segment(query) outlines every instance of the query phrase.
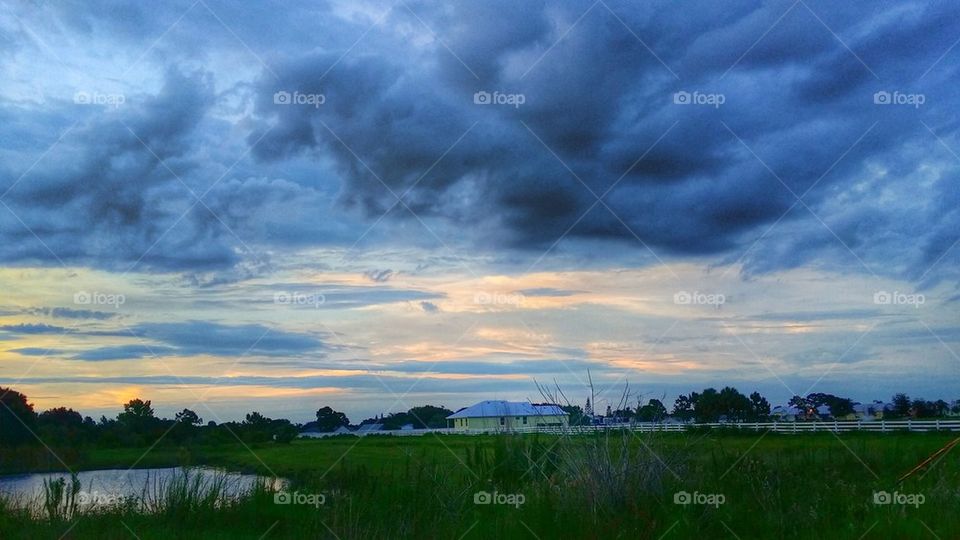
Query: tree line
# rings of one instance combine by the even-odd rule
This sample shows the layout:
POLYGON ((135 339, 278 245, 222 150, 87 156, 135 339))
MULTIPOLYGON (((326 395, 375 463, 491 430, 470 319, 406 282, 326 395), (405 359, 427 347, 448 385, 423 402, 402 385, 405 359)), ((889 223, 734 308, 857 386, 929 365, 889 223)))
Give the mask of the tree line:
MULTIPOLYGON (((150 445, 182 446, 189 444, 214 444, 241 441, 245 443, 268 442, 289 443, 305 429, 331 432, 342 426, 352 426, 346 415, 327 406, 316 410, 316 420, 303 424, 294 423, 287 419, 272 419, 256 411, 246 414, 244 420, 219 423, 211 420, 205 423, 197 412, 186 408, 176 413, 172 419, 157 417, 151 400, 133 399, 124 404, 115 418, 102 416, 97 420, 66 407, 57 407, 37 413, 25 394, 12 389, 0 387, 0 447, 40 446, 71 447, 90 445, 105 447, 140 447, 150 445)), ((454 412, 446 408, 428 405, 411 408, 407 411, 363 420, 360 425, 381 423, 384 430, 400 429, 408 424, 415 428, 437 428, 446 426, 446 417, 454 412)))
POLYGON ((37 414, 23 393, 0 387, 0 447, 12 447, 28 445, 72 446, 89 444, 106 447, 136 447, 154 444, 165 445, 182 445, 186 443, 219 443, 239 440, 250 443, 268 441, 289 442, 299 434, 299 427, 288 420, 267 418, 258 412, 250 412, 242 422, 205 423, 195 411, 184 409, 170 419, 157 417, 150 400, 133 399, 124 404, 120 413, 113 419, 102 415, 98 421, 67 407, 56 407, 37 414))
MULTIPOLYGON (((256 411, 246 414, 243 421, 205 422, 195 411, 184 409, 170 419, 157 417, 150 400, 133 399, 125 403, 115 418, 101 417, 97 420, 66 407, 56 407, 37 414, 25 395, 12 389, 0 387, 0 447, 8 448, 28 445, 81 446, 87 444, 108 447, 135 447, 154 445, 214 444, 239 441, 253 443, 271 441, 288 444, 304 429, 330 433, 342 427, 357 429, 369 424, 377 424, 378 430, 397 430, 408 426, 416 429, 448 427, 446 418, 454 412, 442 406, 425 405, 411 408, 407 411, 367 418, 354 426, 345 414, 325 405, 316 411, 316 419, 305 424, 296 424, 286 419, 271 419, 256 411)), ((570 416, 571 425, 595 423, 600 416, 618 422, 659 422, 671 418, 681 421, 710 422, 746 422, 765 421, 773 418, 770 402, 757 391, 745 396, 735 388, 728 386, 718 390, 711 388, 678 396, 670 412, 660 399, 650 399, 644 404, 612 410, 608 407, 605 414, 595 414, 588 398, 584 407, 569 405, 561 406, 570 416)), ((960 413, 960 400, 949 403, 943 400, 929 401, 899 393, 894 395, 888 407, 878 401, 867 405, 886 418, 933 418, 960 413)), ((805 396, 794 396, 787 404, 798 412, 797 421, 847 417, 854 413, 854 400, 825 393, 812 393, 805 396)))
MULTIPOLYGON (((763 422, 775 418, 770 402, 757 391, 745 395, 733 387, 728 386, 718 390, 713 387, 677 396, 670 413, 660 399, 651 399, 645 404, 638 402, 635 408, 626 407, 610 410, 603 414, 595 414, 589 398, 584 406, 568 405, 562 407, 570 416, 570 423, 577 425, 595 423, 601 418, 610 419, 614 422, 660 422, 669 418, 686 422, 710 423, 723 421, 734 422, 763 422)), ((872 415, 892 419, 923 418, 936 418, 960 413, 960 399, 950 403, 943 400, 929 401, 922 398, 912 399, 907 394, 899 393, 893 396, 889 404, 878 402, 869 403, 866 407, 873 410, 872 415)), ((851 399, 826 393, 817 392, 802 396, 793 396, 786 404, 794 410, 795 420, 807 421, 844 418, 854 414, 856 402, 851 399)))

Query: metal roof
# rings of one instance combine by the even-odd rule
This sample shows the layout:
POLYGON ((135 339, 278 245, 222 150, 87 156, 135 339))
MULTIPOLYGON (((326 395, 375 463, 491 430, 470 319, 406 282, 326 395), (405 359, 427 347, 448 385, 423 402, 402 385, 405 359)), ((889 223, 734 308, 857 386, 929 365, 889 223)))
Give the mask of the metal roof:
POLYGON ((465 408, 447 417, 449 419, 489 417, 514 416, 565 416, 568 414, 556 405, 534 405, 528 402, 511 402, 499 400, 487 400, 465 408))

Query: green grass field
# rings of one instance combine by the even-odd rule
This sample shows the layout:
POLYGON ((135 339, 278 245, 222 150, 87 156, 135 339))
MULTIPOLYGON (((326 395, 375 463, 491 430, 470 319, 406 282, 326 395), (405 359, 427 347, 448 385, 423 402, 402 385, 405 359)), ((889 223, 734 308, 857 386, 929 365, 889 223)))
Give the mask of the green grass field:
POLYGON ((67 517, 30 517, 0 502, 0 538, 110 538, 493 538, 960 538, 960 452, 950 453, 899 486, 896 479, 957 436, 945 433, 764 435, 711 433, 645 434, 615 433, 561 438, 549 436, 453 436, 338 438, 296 441, 292 444, 183 449, 170 448, 105 450, 83 453, 76 467, 86 469, 196 465, 214 465, 233 470, 279 475, 291 481, 289 492, 325 495, 324 505, 275 504, 274 493, 262 488, 237 501, 222 505, 191 495, 171 497, 166 507, 152 514, 133 507, 114 507, 67 517), (920 504, 874 504, 875 492, 898 493, 901 500, 920 504), (504 504, 475 504, 477 492, 497 493, 504 504), (674 500, 697 499, 692 504, 677 504, 674 500))

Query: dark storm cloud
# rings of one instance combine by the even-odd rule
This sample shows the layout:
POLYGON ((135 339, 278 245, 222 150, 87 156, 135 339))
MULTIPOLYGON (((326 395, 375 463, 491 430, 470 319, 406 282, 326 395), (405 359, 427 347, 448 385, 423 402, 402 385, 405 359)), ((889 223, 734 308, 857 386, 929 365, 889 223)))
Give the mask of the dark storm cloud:
POLYGON ((11 169, 3 186, 9 190, 4 201, 11 209, 0 218, 5 239, 0 257, 9 262, 31 261, 52 263, 69 262, 94 266, 121 267, 140 259, 144 267, 173 268, 200 268, 235 263, 236 255, 227 242, 218 239, 212 219, 196 211, 184 216, 177 229, 165 234, 192 203, 175 176, 186 175, 194 166, 193 132, 212 100, 211 81, 202 74, 186 75, 170 69, 157 96, 127 96, 125 106, 109 112, 90 105, 64 106, 63 115, 79 115, 72 131, 66 132, 57 150, 61 159, 40 164, 19 179, 11 169))
MULTIPOLYGON (((244 266, 246 276, 270 267, 269 253, 320 245, 349 245, 406 194, 382 226, 425 219, 444 238, 483 250, 510 248, 535 258, 558 239, 617 242, 608 257, 616 262, 649 246, 662 257, 714 255, 719 262, 745 262, 747 274, 820 263, 907 277, 929 285, 954 274, 960 253, 960 191, 956 187, 958 128, 957 50, 951 51, 960 14, 949 2, 847 4, 831 2, 603 2, 408 2, 406 8, 381 6, 346 14, 334 7, 266 3, 241 7, 214 2, 173 2, 156 8, 58 3, 24 10, 24 20, 58 20, 49 42, 90 41, 137 58, 153 43, 137 67, 165 73, 159 90, 131 91, 117 111, 78 107, 50 98, 42 108, 12 101, 0 106, 0 146, 14 158, 0 163, 0 186, 12 213, 0 208, 0 260, 10 263, 70 264, 205 273, 244 266), (924 105, 874 104, 876 92, 924 95, 924 105), (675 104, 675 92, 723 95, 723 105, 675 104), (523 95, 523 104, 474 104, 477 92, 523 95), (50 159, 29 165, 75 121, 50 159), (285 96, 323 96, 322 105, 283 102, 285 96), (239 68, 247 69, 247 80, 234 80, 239 68), (198 205, 190 189, 205 197, 198 205)), ((38 47, 26 32, 14 31, 15 49, 38 47)), ((372 271, 366 277, 377 282, 391 274, 372 271)), ((18 56, 2 56, 6 74, 18 56)), ((414 231, 396 242, 415 242, 414 231)))
MULTIPOLYGON (((918 277, 958 239, 958 212, 925 207, 905 216, 882 202, 890 189, 915 184, 919 175, 934 175, 917 196, 932 201, 957 201, 956 162, 936 139, 955 143, 956 122, 944 122, 960 99, 950 76, 958 66, 955 54, 940 58, 950 47, 960 16, 948 3, 848 5, 822 2, 699 4, 679 10, 665 4, 609 3, 616 16, 598 5, 572 29, 589 3, 459 4, 442 9, 426 2, 411 5, 444 44, 397 56, 388 46, 341 58, 336 52, 299 55, 273 65, 278 78, 264 74, 256 107, 264 125, 250 136, 251 142, 268 133, 254 152, 266 162, 301 154, 334 157, 346 185, 341 200, 377 218, 395 203, 395 195, 411 189, 404 200, 416 214, 474 226, 480 241, 542 251, 571 227, 570 238, 623 240, 642 250, 634 234, 659 253, 693 254, 728 253, 733 261, 744 255, 749 272, 776 270, 823 258, 858 268, 857 257, 867 262, 870 270, 918 277), (679 91, 722 94, 726 101, 719 107, 674 104, 673 93, 679 91), (326 102, 318 107, 274 104, 277 91, 324 94, 326 102), (875 104, 875 92, 924 93, 923 107, 875 104), (474 105, 474 92, 523 93, 524 105, 474 105), (783 215, 783 226, 746 253, 745 249, 783 215), (599 205, 595 198, 620 179, 599 205)), ((421 24, 403 9, 389 16, 394 26, 421 24)), ((393 212, 388 219, 413 219, 409 212, 393 212)))

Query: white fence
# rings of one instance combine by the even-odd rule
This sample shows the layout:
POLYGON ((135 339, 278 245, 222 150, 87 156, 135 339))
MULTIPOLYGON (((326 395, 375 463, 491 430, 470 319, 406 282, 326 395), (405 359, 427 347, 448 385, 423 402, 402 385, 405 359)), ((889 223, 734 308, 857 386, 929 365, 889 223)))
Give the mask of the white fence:
MULTIPOLYGON (((551 427, 525 427, 506 430, 489 429, 479 430, 446 428, 440 429, 420 429, 353 433, 360 436, 371 435, 418 436, 431 433, 440 434, 461 434, 474 435, 500 433, 535 433, 572 434, 598 432, 623 429, 641 432, 680 432, 698 428, 731 429, 758 431, 770 431, 778 433, 847 432, 857 431, 886 433, 901 431, 917 432, 938 431, 960 431, 960 419, 938 419, 934 420, 860 421, 774 422, 714 423, 648 423, 614 424, 591 426, 573 426, 565 428, 551 427)), ((333 434, 315 434, 314 436, 325 437, 333 434)))

